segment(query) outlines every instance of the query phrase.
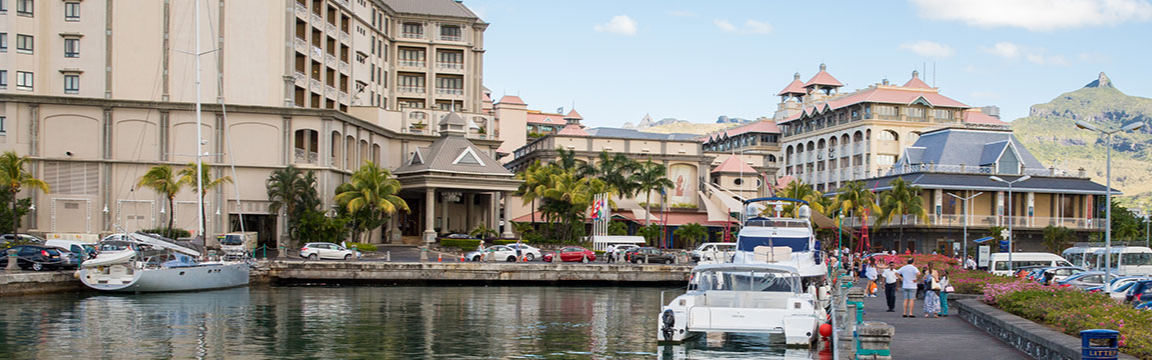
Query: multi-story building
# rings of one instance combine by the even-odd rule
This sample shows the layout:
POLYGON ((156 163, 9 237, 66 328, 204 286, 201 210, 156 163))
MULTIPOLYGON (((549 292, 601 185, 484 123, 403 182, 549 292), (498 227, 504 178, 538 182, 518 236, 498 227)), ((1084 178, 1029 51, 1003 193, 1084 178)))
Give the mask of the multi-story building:
MULTIPOLYGON (((990 228, 1012 225, 1015 238, 1014 248, 1018 251, 1048 251, 1042 240, 1043 229, 1048 226, 1067 227, 1083 242, 1092 234, 1102 232, 1105 224, 1103 219, 1105 187, 1090 180, 1082 169, 1076 173, 1043 166, 1013 135, 1008 126, 979 124, 951 124, 923 132, 916 142, 903 150, 894 166, 879 169, 883 175, 863 180, 866 187, 881 192, 888 190, 895 179, 902 179, 910 185, 921 188, 922 203, 928 214, 926 221, 914 215, 895 216, 888 222, 877 225, 875 213, 869 218, 873 247, 877 250, 914 250, 924 253, 935 251, 951 255, 954 248, 963 248, 963 228, 968 227, 968 241, 989 235, 990 228), (1031 178, 1013 185, 1010 196, 1008 184, 992 180, 992 175, 1007 181, 1015 181, 1026 175, 1031 178), (973 198, 966 204, 961 198, 973 198)), ((862 218, 853 215, 844 224, 859 229, 862 218)), ((968 243, 969 251, 975 251, 975 243, 968 243)))
MULTIPOLYGON (((284 234, 285 224, 269 211, 263 182, 271 171, 291 164, 317 174, 320 196, 329 202, 334 189, 367 160, 391 170, 410 164, 419 148, 433 146, 447 136, 439 130, 450 128, 476 145, 473 158, 486 162, 497 156, 493 117, 484 108, 487 96, 482 85, 485 23, 460 2, 449 0, 347 0, 223 1, 185 0, 127 2, 104 0, 0 0, 0 27, 0 119, 0 148, 32 157, 32 172, 52 185, 52 193, 27 192, 36 205, 23 227, 34 233, 107 233, 119 226, 129 231, 164 224, 168 216, 175 216, 178 227, 196 229, 195 200, 192 190, 180 193, 173 210, 154 192, 134 185, 147 168, 161 163, 180 167, 194 160, 196 133, 193 102, 204 101, 203 142, 209 165, 236 164, 235 173, 216 166, 214 176, 233 175, 237 183, 208 192, 208 230, 213 233, 236 229, 242 212, 247 228, 260 230, 262 243, 284 234), (197 80, 194 54, 199 47, 202 76, 197 80), (463 120, 462 130, 446 124, 448 118, 463 120)), ((371 240, 397 240, 401 234, 424 237, 433 224, 474 224, 484 221, 496 228, 498 205, 508 186, 455 188, 424 184, 401 192, 414 212, 396 217, 371 240), (476 207, 475 211, 450 211, 437 218, 426 208, 449 205, 444 194, 451 194, 451 206, 476 207)))
POLYGON ((913 144, 924 130, 944 124, 971 123, 1003 123, 943 94, 918 78, 918 73, 913 71, 911 79, 901 86, 892 85, 886 80, 862 90, 841 94, 839 88, 844 86, 826 71, 826 67, 822 64, 819 72, 806 82, 800 82, 799 73, 779 94, 781 100, 775 117, 782 136, 783 165, 778 173, 782 176, 791 176, 824 192, 833 191, 847 181, 863 179, 876 176, 879 169, 893 165, 903 149, 913 144))
MULTIPOLYGON (((778 163, 780 154, 780 132, 778 127, 772 119, 762 118, 754 122, 727 129, 707 135, 703 140, 702 149, 707 154, 715 156, 713 166, 721 167, 721 162, 726 160, 729 156, 739 158, 745 164, 739 168, 747 167, 752 169, 757 174, 757 178, 753 184, 745 183, 743 179, 729 179, 719 176, 713 176, 713 184, 728 189, 742 189, 741 194, 751 196, 762 196, 768 193, 766 185, 774 184, 779 167, 778 163)), ((735 168, 731 166, 726 168, 735 168)))

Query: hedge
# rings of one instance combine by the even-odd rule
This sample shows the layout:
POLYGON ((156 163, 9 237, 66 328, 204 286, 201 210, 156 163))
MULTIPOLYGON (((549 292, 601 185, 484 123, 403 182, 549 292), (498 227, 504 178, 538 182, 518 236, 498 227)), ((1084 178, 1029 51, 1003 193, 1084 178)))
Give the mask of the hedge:
POLYGON ((348 248, 356 247, 358 251, 365 252, 373 252, 377 251, 377 246, 372 244, 360 243, 351 242, 346 244, 348 248))
POLYGON ((473 249, 477 248, 480 244, 481 240, 477 239, 462 239, 440 238, 439 241, 440 245, 446 247, 457 247, 463 249, 473 249))
POLYGON ((505 239, 498 239, 492 241, 494 245, 509 245, 517 243, 517 241, 521 241, 523 244, 527 244, 530 242, 527 240, 505 239))

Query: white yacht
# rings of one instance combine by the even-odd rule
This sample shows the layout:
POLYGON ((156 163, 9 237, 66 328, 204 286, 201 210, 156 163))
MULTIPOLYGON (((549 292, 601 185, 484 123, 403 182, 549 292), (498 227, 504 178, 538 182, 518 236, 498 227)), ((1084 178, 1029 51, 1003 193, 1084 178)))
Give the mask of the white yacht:
POLYGON ((778 264, 743 264, 725 263, 700 265, 693 269, 687 292, 675 298, 663 308, 658 319, 657 338, 660 343, 679 343, 705 333, 762 333, 783 335, 786 344, 790 346, 808 346, 817 340, 819 324, 826 318, 823 308, 818 306, 814 293, 805 290, 796 267, 778 264))
POLYGON ((793 199, 773 197, 744 200, 746 207, 732 262, 739 264, 787 264, 797 269, 806 288, 810 285, 821 286, 827 277, 827 270, 810 220, 812 215, 806 201, 793 199), (797 217, 783 216, 786 206, 798 206, 797 217), (762 203, 773 206, 772 214, 766 214, 762 203))
POLYGON ((82 262, 78 272, 80 280, 87 286, 97 290, 115 292, 165 292, 209 290, 244 286, 249 283, 250 267, 246 261, 202 262, 197 260, 202 254, 198 251, 148 234, 134 233, 113 235, 114 240, 107 240, 101 243, 103 250, 96 258, 82 262))

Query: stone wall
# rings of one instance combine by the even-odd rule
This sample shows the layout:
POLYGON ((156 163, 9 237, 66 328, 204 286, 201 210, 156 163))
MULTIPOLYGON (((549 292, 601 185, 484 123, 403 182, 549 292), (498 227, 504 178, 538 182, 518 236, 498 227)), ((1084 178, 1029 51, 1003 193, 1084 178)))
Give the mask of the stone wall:
POLYGON ((89 290, 74 276, 72 271, 59 271, 37 272, 19 271, 10 273, 6 271, 0 274, 0 296, 69 292, 85 291, 89 290))
MULTIPOLYGON (((960 317, 982 330, 1037 359, 1046 360, 1074 360, 1081 359, 1081 339, 1054 330, 1026 319, 1013 315, 983 303, 977 299, 962 299, 948 302, 957 309, 960 317)), ((1134 357, 1122 354, 1118 359, 1137 359, 1134 357)))
POLYGON ((545 264, 463 263, 404 263, 327 261, 287 262, 274 261, 269 266, 268 275, 273 282, 314 282, 318 281, 380 283, 403 282, 508 282, 511 286, 517 283, 536 282, 625 283, 676 283, 681 286, 688 281, 692 267, 679 265, 648 265, 644 266, 624 265, 545 264))

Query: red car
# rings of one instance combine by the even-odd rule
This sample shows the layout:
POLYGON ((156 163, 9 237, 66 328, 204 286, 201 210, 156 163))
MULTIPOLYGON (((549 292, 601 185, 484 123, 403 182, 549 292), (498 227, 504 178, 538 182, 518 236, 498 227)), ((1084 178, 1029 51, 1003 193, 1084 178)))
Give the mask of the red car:
POLYGON ((543 255, 543 261, 548 262, 552 262, 555 254, 559 254, 560 260, 563 262, 583 262, 585 263, 596 260, 596 256, 594 252, 585 248, 576 246, 562 248, 560 251, 553 253, 547 253, 543 255))

